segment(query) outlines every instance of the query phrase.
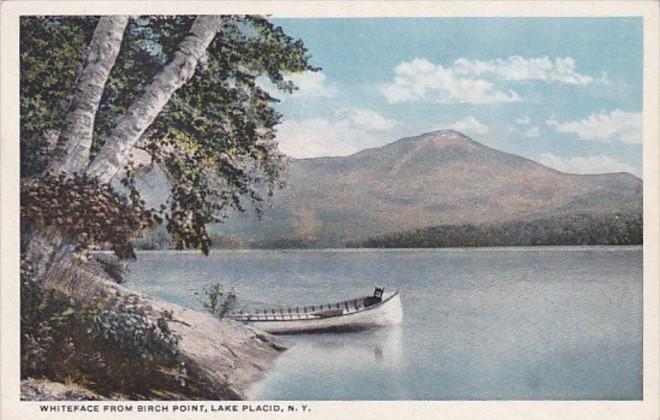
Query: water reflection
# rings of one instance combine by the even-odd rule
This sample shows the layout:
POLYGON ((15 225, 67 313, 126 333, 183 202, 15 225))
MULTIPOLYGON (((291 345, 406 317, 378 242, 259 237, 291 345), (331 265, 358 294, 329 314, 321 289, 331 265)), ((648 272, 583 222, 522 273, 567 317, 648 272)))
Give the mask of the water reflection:
POLYGON ((290 378, 297 378, 299 383, 310 384, 315 376, 326 384, 333 383, 337 387, 351 378, 372 376, 377 371, 381 377, 388 372, 400 371, 403 361, 402 326, 392 326, 347 333, 326 333, 283 336, 290 347, 285 356, 278 359, 275 366, 266 379, 253 386, 247 393, 249 399, 269 399, 269 393, 278 388, 277 384, 283 376, 290 378))
POLYGON ((234 287, 239 297, 253 302, 265 299, 268 306, 285 303, 339 301, 359 290, 370 290, 374 279, 403 291, 402 303, 405 316, 400 328, 385 328, 360 332, 289 336, 290 350, 283 353, 249 396, 267 400, 397 400, 554 399, 585 400, 640 399, 642 395, 642 248, 588 248, 573 249, 537 248, 532 249, 360 251, 214 252, 208 259, 191 254, 155 253, 141 255, 126 283, 138 291, 199 310, 201 305, 187 287, 201 288, 222 279, 228 288, 234 287))
POLYGON ((354 367, 356 362, 373 365, 384 364, 396 365, 400 363, 402 354, 401 325, 382 328, 375 328, 359 332, 345 333, 311 334, 294 338, 294 348, 298 351, 303 352, 312 351, 321 355, 327 360, 332 359, 334 366, 340 363, 342 367, 354 367))

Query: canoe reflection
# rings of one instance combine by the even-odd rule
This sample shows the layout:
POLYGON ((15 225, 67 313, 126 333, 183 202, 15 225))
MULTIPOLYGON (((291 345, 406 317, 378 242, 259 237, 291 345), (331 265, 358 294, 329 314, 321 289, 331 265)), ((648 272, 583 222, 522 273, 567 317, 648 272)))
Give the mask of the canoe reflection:
POLYGON ((298 353, 312 359, 318 364, 331 365, 336 368, 349 368, 353 369, 357 366, 363 364, 386 364, 392 366, 398 366, 402 356, 401 326, 392 326, 351 333, 332 333, 320 335, 303 335, 292 337, 293 347, 288 351, 298 353))
MULTIPOLYGON (((247 399, 253 399, 257 396, 268 398, 268 392, 279 387, 283 381, 291 380, 295 383, 323 383, 325 387, 331 384, 342 384, 356 377, 367 379, 373 378, 375 372, 379 372, 375 377, 387 379, 388 386, 397 386, 403 368, 402 330, 400 325, 348 333, 304 334, 287 336, 285 340, 290 347, 276 362, 274 369, 268 373, 265 379, 253 385, 247 392, 247 399), (322 382, 311 379, 323 377, 322 382)), ((292 391, 294 395, 298 391, 292 391)))

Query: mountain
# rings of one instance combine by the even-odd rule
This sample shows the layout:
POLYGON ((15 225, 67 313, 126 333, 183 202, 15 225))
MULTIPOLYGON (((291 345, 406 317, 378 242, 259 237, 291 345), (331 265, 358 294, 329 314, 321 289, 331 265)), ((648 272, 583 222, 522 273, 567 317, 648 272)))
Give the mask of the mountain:
POLYGON ((617 213, 640 214, 642 205, 642 180, 630 174, 577 175, 563 173, 527 159, 490 148, 452 130, 443 130, 402 139, 379 148, 365 150, 349 156, 290 160, 287 176, 287 187, 276 192, 260 221, 250 212, 233 216, 224 224, 216 227, 217 233, 244 241, 271 241, 276 240, 310 242, 325 246, 339 245, 389 233, 405 231, 436 225, 461 225, 536 219, 563 214, 611 215, 617 213))

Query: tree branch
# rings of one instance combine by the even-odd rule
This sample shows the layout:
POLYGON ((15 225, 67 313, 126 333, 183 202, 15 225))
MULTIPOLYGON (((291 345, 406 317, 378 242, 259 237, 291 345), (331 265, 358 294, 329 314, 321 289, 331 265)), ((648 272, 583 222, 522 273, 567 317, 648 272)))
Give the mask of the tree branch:
POLYGON ((99 178, 101 182, 109 182, 124 164, 132 148, 138 141, 147 128, 151 125, 176 90, 185 84, 193 75, 200 60, 205 54, 208 47, 219 29, 222 17, 218 16, 198 16, 191 26, 190 33, 180 44, 171 61, 154 78, 143 94, 134 100, 111 133, 105 144, 87 169, 88 174, 99 178))
POLYGON ((66 172, 71 173, 81 171, 88 165, 95 118, 107 80, 117 58, 128 21, 128 16, 109 16, 100 18, 88 47, 70 107, 65 118, 64 127, 58 139, 55 150, 54 158, 48 168, 53 172, 66 172))

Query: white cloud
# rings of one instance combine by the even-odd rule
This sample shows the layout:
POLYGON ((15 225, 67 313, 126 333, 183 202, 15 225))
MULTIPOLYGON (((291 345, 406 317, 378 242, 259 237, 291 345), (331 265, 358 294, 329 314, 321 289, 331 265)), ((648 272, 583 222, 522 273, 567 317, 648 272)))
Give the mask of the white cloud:
POLYGON ((293 92, 292 96, 304 98, 332 98, 337 96, 338 92, 337 88, 328 84, 326 81, 327 77, 324 73, 319 71, 317 72, 305 71, 307 72, 294 73, 286 77, 286 79, 291 81, 299 88, 293 92))
POLYGON ((580 174, 595 174, 617 172, 625 172, 632 173, 639 176, 639 171, 634 167, 628 164, 616 160, 606 156, 593 156, 583 157, 563 158, 550 153, 544 153, 539 156, 538 162, 542 164, 558 170, 562 172, 580 174))
POLYGON ((449 128, 468 134, 486 135, 490 131, 488 126, 482 123, 472 116, 469 116, 462 119, 456 121, 448 125, 449 128))
POLYGON ((367 129, 363 126, 354 122, 350 115, 349 117, 332 120, 321 118, 314 118, 299 120, 286 120, 278 126, 276 139, 279 144, 279 149, 289 157, 298 158, 306 158, 328 156, 346 156, 367 148, 380 146, 390 140, 381 136, 372 135, 373 130, 367 129))
POLYGON ((530 138, 538 138, 540 135, 540 129, 538 126, 534 126, 532 127, 531 127, 524 132, 523 135, 530 138))
POLYGON ((369 131, 385 131, 390 130, 395 127, 398 123, 396 120, 387 118, 372 110, 360 108, 355 108, 350 111, 349 118, 355 124, 369 131))
POLYGON ((441 65, 436 65, 425 59, 416 58, 409 62, 404 62, 395 67, 395 78, 389 83, 380 86, 380 90, 389 103, 396 103, 421 100, 433 102, 450 103, 463 103, 484 104, 502 102, 513 102, 521 99, 517 93, 511 91, 507 93, 496 89, 494 84, 486 80, 462 77, 458 77, 451 68, 446 68, 441 65))
POLYGON ((608 113, 593 114, 580 121, 572 122, 559 122, 551 118, 545 122, 547 125, 553 127, 559 132, 576 134, 580 139, 602 141, 606 142, 617 141, 625 143, 642 143, 642 119, 640 113, 635 113, 625 112, 617 109, 608 113))
POLYGON ((277 128, 276 140, 279 144, 279 149, 288 156, 296 158, 303 158, 327 156, 345 156, 367 148, 379 146, 391 139, 383 134, 399 125, 398 121, 387 118, 375 111, 363 108, 348 108, 338 110, 332 118, 311 118, 296 120, 286 119, 277 128))
POLYGON ((576 64, 574 59, 570 57, 557 58, 553 60, 548 57, 526 58, 519 56, 511 56, 505 59, 498 59, 485 61, 460 58, 454 62, 453 68, 457 74, 477 76, 490 75, 502 78, 509 81, 518 81, 537 80, 547 82, 555 82, 578 85, 591 83, 594 79, 590 76, 579 74, 576 70, 576 64))
POLYGON ((502 102, 513 102, 522 100, 519 94, 512 90, 504 90, 497 87, 494 81, 537 81, 581 85, 592 83, 594 78, 577 72, 575 60, 570 57, 552 59, 548 57, 527 58, 519 56, 511 56, 507 58, 483 61, 460 58, 447 67, 440 64, 435 64, 423 58, 416 58, 408 62, 402 62, 394 68, 395 76, 393 80, 380 86, 380 91, 390 103, 413 101, 423 101, 447 103, 459 103, 488 104, 502 102))
POLYGON ((296 158, 303 158, 325 156, 342 156, 351 154, 360 150, 346 141, 341 134, 336 125, 325 119, 319 118, 313 118, 304 120, 285 120, 282 124, 278 126, 276 138, 279 144, 279 149, 288 156, 296 158))
POLYGON ((307 71, 299 73, 293 73, 285 76, 284 79, 288 81, 292 81, 297 88, 290 94, 280 90, 266 77, 260 77, 257 81, 257 85, 268 92, 271 96, 283 100, 290 97, 311 99, 320 98, 333 98, 339 95, 339 89, 335 86, 327 82, 327 76, 321 72, 315 72, 307 71))
POLYGON ((528 116, 524 116, 515 120, 516 123, 520 125, 527 125, 530 123, 530 119, 528 116))

